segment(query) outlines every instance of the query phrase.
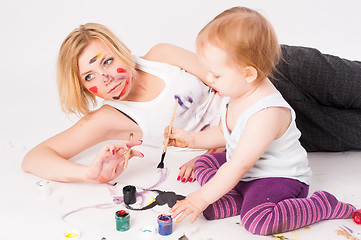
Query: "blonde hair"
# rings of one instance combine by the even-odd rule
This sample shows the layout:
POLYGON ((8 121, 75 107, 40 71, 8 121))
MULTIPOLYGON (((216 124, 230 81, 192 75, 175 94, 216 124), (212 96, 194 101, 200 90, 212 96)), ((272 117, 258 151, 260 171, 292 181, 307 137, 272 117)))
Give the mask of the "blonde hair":
POLYGON ((61 106, 63 111, 68 114, 73 113, 79 116, 84 115, 90 112, 90 107, 96 106, 96 99, 95 95, 82 86, 79 77, 78 59, 79 57, 92 39, 99 39, 123 62, 133 71, 135 71, 135 61, 129 49, 116 37, 114 33, 104 26, 96 23, 86 23, 88 24, 81 25, 70 33, 63 42, 59 52, 57 66, 57 82, 61 106))
POLYGON ((233 7, 223 12, 217 16, 200 31, 197 37, 197 51, 202 54, 202 52, 208 43, 213 45, 225 51, 238 66, 253 66, 257 71, 258 75, 257 80, 261 80, 267 77, 275 67, 281 57, 281 50, 276 35, 272 26, 261 14, 251 9, 244 7, 233 7))

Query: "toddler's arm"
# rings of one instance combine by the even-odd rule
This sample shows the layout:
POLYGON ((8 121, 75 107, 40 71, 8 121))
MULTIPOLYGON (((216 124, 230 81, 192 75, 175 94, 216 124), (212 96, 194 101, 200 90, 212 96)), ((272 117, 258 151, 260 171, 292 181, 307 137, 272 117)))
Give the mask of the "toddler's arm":
MULTIPOLYGON (((169 135, 169 141, 168 146, 174 146, 184 148, 186 147, 196 149, 211 149, 223 147, 225 146, 225 140, 220 126, 216 126, 214 127, 203 131, 197 132, 188 132, 181 129, 175 128, 173 127, 171 132, 169 135)), ((164 138, 168 138, 168 133, 169 125, 165 129, 164 138)))

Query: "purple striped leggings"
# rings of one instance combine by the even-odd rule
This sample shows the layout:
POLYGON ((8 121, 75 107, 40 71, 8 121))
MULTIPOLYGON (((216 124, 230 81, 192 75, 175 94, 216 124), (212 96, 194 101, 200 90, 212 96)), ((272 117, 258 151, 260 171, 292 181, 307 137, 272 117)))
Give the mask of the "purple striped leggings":
MULTIPOLYGON (((206 219, 210 220, 224 218, 234 216, 240 214, 242 224, 249 231, 256 234, 267 235, 289 231, 306 226, 325 219, 350 218, 355 209, 352 205, 338 201, 332 194, 324 191, 317 191, 309 198, 307 198, 309 186, 295 179, 274 177, 276 178, 267 178, 246 182, 241 181, 228 193, 208 207, 203 213, 206 219)), ((226 153, 215 153, 203 155, 197 159, 194 167, 194 171, 198 182, 203 185, 213 177, 219 168, 226 160, 226 153)))

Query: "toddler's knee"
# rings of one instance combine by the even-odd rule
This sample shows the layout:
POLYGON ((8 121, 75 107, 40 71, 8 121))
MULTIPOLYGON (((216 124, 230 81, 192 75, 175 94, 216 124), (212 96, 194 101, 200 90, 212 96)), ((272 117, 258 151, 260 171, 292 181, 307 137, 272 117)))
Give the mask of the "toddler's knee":
POLYGON ((212 205, 209 205, 203 212, 203 216, 208 220, 212 220, 216 219, 214 210, 212 205))
POLYGON ((270 228, 270 224, 264 225, 267 223, 256 222, 258 221, 254 218, 250 219, 250 218, 245 222, 246 221, 242 221, 242 217, 241 216, 241 221, 245 229, 249 232, 256 235, 268 236, 269 235, 274 234, 270 228))
POLYGON ((266 236, 271 234, 272 233, 261 232, 260 230, 252 228, 245 226, 244 226, 246 230, 253 234, 258 235, 266 236))
POLYGON ((212 167, 213 164, 214 166, 213 160, 209 154, 206 154, 199 156, 197 160, 196 160, 194 164, 194 168, 208 168, 212 167))

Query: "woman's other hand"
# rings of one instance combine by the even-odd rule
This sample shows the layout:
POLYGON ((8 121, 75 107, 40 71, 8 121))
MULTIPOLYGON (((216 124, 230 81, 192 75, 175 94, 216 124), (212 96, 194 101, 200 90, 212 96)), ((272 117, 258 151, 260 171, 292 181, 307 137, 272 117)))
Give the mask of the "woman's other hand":
POLYGON ((180 171, 177 178, 177 181, 181 181, 183 183, 189 182, 193 182, 196 180, 195 177, 193 170, 194 168, 194 164, 196 160, 197 160, 199 156, 197 156, 181 166, 179 169, 180 169, 180 171))
POLYGON ((85 175, 86 177, 85 181, 95 183, 105 183, 113 180, 117 177, 122 173, 124 169, 125 157, 127 151, 130 150, 129 156, 128 160, 134 156, 143 158, 144 156, 142 153, 136 150, 131 150, 131 147, 139 145, 143 142, 139 140, 134 141, 124 142, 119 142, 114 144, 108 143, 104 146, 101 149, 97 154, 92 164, 87 167, 85 175))

